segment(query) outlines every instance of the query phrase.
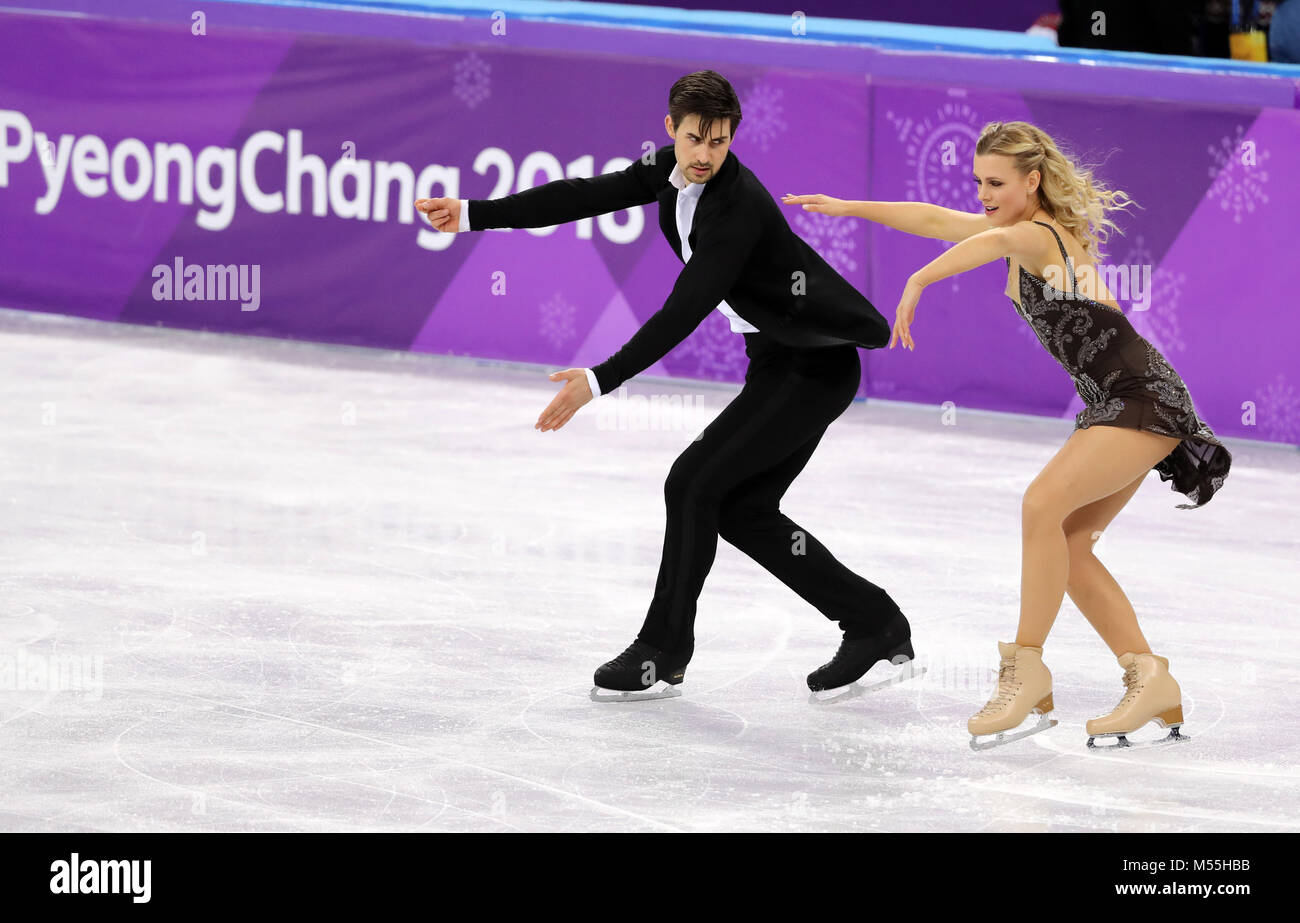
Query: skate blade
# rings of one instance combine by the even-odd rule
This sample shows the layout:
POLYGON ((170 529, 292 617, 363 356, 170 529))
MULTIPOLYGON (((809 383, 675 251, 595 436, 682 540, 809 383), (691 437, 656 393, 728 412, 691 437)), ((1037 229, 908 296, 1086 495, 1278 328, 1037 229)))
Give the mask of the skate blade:
POLYGON ((1049 729, 1057 725, 1057 720, 1049 717, 1045 714, 1041 714, 1037 723, 1031 728, 1014 733, 1004 732, 999 732, 993 735, 984 735, 985 739, 981 741, 978 737, 972 736, 970 742, 971 749, 977 751, 983 751, 1014 742, 1049 729))
POLYGON ((809 704, 822 705, 845 701, 895 685, 926 674, 928 668, 917 666, 915 660, 908 660, 893 666, 901 666, 901 670, 893 677, 870 683, 864 683, 860 680, 846 686, 810 693, 809 704))
POLYGON ((608 703, 615 702, 642 701, 678 697, 682 694, 680 684, 673 685, 661 680, 644 690, 627 691, 606 689, 602 687, 594 686, 590 693, 590 699, 594 702, 608 703))
POLYGON ((1180 731, 1181 725, 1170 726, 1168 736, 1151 740, 1134 742, 1127 739, 1130 734, 1104 734, 1090 735, 1087 742, 1087 749, 1097 751, 1110 751, 1153 748, 1167 746, 1182 741, 1191 740, 1189 736, 1182 735, 1180 731), (1099 744, 1094 742, 1100 739, 1112 739, 1116 742, 1108 744, 1099 744))

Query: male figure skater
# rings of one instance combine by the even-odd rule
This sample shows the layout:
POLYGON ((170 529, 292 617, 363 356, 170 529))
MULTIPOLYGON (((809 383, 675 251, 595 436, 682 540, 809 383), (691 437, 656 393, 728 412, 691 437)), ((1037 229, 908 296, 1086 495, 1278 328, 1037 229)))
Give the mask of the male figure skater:
POLYGON ((875 349, 887 344, 892 328, 869 301, 791 230, 774 199, 729 149, 741 116, 738 98, 727 80, 711 70, 683 76, 671 88, 665 127, 673 142, 617 172, 590 178, 563 179, 495 200, 420 199, 415 204, 438 230, 454 231, 551 226, 658 201, 660 229, 684 265, 665 303, 613 356, 591 369, 570 369, 550 375, 567 382, 535 424, 542 432, 560 427, 595 395, 610 393, 673 349, 716 308, 728 317, 732 331, 744 334, 749 364, 742 390, 674 463, 665 482, 667 521, 661 562, 652 600, 638 637, 624 652, 595 671, 594 700, 676 696, 694 648, 695 604, 714 559, 719 535, 745 553, 843 629, 843 640, 833 659, 807 677, 813 692, 850 685, 882 659, 898 663, 913 659, 909 624, 887 592, 844 567, 824 546, 780 511, 779 500, 810 458, 827 426, 851 404, 862 375, 856 346, 875 349))

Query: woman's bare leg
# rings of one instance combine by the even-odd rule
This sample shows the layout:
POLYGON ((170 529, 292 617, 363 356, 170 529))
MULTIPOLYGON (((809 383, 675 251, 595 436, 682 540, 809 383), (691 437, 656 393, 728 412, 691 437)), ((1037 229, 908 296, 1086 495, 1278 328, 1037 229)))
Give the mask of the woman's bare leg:
POLYGON ((1130 485, 1174 449, 1179 440, 1139 430, 1101 425, 1074 431, 1065 444, 1027 488, 1022 505, 1022 570, 1020 620, 1016 641, 1017 645, 1041 647, 1051 628, 1064 597, 1069 574, 1069 549, 1063 526, 1067 517, 1079 508, 1116 493, 1130 485))
POLYGON ((1072 600, 1117 657, 1124 652, 1150 653, 1150 647, 1141 630, 1133 606, 1108 570, 1094 554, 1095 543, 1116 515, 1128 502, 1147 478, 1146 471, 1130 484, 1116 493, 1075 510, 1063 524, 1069 555, 1068 575, 1066 591, 1072 600))

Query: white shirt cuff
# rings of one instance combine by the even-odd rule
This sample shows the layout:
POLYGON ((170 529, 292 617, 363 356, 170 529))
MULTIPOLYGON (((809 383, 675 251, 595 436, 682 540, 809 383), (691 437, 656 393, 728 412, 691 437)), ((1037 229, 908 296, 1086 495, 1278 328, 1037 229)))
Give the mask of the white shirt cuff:
POLYGON ((471 230, 468 212, 468 199, 460 199, 460 213, 458 230, 462 232, 471 230))
POLYGON ((589 368, 585 370, 588 382, 590 386, 593 396, 600 396, 601 393, 597 379, 593 371, 589 368))

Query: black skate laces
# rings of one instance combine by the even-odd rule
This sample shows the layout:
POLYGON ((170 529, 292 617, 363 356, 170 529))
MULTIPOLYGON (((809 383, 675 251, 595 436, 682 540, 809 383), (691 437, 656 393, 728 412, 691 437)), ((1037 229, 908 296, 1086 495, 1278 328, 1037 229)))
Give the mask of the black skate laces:
POLYGON ((620 667, 625 666, 635 661, 640 656, 642 661, 646 660, 645 655, 641 655, 634 656, 634 652, 638 650, 644 651, 652 659, 657 655, 657 651, 650 644, 636 640, 627 649, 616 657, 612 662, 620 667))
POLYGON ((844 639, 829 663, 824 666, 828 667, 832 667, 844 660, 848 658, 850 647, 854 642, 848 639, 844 639))

